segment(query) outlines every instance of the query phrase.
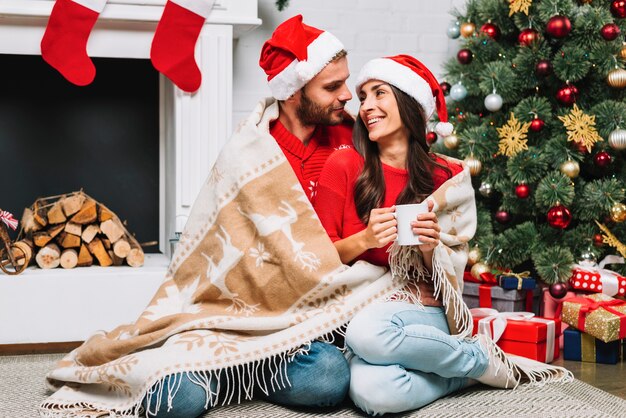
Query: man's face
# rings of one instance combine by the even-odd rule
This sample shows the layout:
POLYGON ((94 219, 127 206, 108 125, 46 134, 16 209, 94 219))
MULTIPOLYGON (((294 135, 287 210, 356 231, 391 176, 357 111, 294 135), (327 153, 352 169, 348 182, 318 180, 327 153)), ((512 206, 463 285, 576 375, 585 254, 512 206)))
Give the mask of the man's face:
POLYGON ((352 96, 346 84, 349 74, 347 59, 345 56, 330 63, 317 75, 302 88, 295 96, 299 96, 299 103, 296 109, 297 116, 303 125, 336 125, 341 123, 343 119, 343 112, 346 102, 350 100, 352 96))

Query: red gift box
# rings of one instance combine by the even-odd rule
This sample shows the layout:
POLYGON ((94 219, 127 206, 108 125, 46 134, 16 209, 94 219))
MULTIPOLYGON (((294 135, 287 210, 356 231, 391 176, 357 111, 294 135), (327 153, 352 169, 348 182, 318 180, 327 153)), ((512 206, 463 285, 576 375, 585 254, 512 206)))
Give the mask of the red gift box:
POLYGON ((626 296, 626 277, 621 276, 614 272, 606 269, 589 267, 591 268, 575 268, 570 279, 570 284, 574 289, 598 293, 603 293, 609 296, 626 296))
POLYGON ((478 308, 471 310, 474 324, 474 334, 479 332, 489 334, 501 349, 507 353, 521 356, 542 362, 549 363, 558 358, 560 354, 559 338, 561 334, 561 322, 560 318, 553 319, 536 317, 530 312, 516 312, 498 313, 497 311, 478 308))

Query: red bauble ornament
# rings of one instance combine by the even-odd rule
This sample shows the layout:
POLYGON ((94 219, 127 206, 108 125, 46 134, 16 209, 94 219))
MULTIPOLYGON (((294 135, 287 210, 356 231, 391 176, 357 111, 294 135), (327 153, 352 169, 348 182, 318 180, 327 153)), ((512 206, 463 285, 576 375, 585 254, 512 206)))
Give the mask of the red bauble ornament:
POLYGON ((610 164, 612 160, 611 156, 608 152, 604 151, 601 151, 594 155, 594 164, 599 167, 601 168, 605 168, 606 167, 610 164))
POLYGON ((560 15, 556 15, 549 19, 546 25, 546 33, 554 38, 563 38, 567 36, 571 31, 571 23, 569 19, 565 16, 560 15))
POLYGON ((585 145, 580 141, 572 141, 571 144, 572 144, 572 148, 576 150, 580 153, 582 154, 586 154, 589 152, 588 151, 585 145))
POLYGON ((604 245, 603 238, 601 234, 595 234, 593 237, 593 242, 594 246, 598 247, 602 247, 604 245))
POLYGON ((436 133, 431 131, 426 133, 426 141, 428 145, 432 145, 437 139, 437 135, 436 133))
POLYGON ((483 33, 495 40, 498 40, 500 36, 500 29, 494 24, 489 22, 482 25, 482 26, 480 30, 482 34, 483 33))
POLYGON ((546 59, 545 59, 538 61, 535 67, 535 74, 540 77, 545 77, 549 75, 552 71, 552 65, 550 61, 546 59))
POLYGON ((569 106, 573 105, 576 101, 578 94, 578 90, 576 86, 570 84, 566 84, 558 90, 556 94, 556 98, 560 103, 564 105, 569 106))
POLYGON ((536 30, 529 28, 527 28, 522 30, 518 36, 518 42, 522 45, 526 46, 530 46, 531 44, 539 39, 539 34, 536 30))
POLYGON ((500 224, 504 224, 508 223, 511 219, 511 217, 510 213, 504 210, 500 210, 496 212, 495 217, 496 221, 500 223, 500 224))
POLYGON ((621 18, 626 18, 626 0, 616 0, 611 3, 610 10, 614 17, 621 18))
POLYGON ((550 226, 556 228, 561 229, 565 229, 570 223, 572 218, 570 210, 566 207, 559 204, 549 209, 547 216, 547 221, 550 226))
POLYGON ((530 193, 530 188, 528 185, 524 184, 520 184, 516 186, 515 191, 516 196, 521 199, 525 199, 529 197, 530 193))
POLYGON ((450 83, 444 81, 440 83, 440 87, 445 97, 446 96, 447 96, 449 92, 451 87, 450 83))
POLYGON ((538 132, 542 130, 545 125, 545 122, 541 119, 537 117, 532 120, 529 129, 534 132, 538 132))
POLYGON ((620 34, 620 27, 613 23, 610 23, 603 26, 600 31, 601 36, 607 41, 611 41, 616 39, 620 34))
POLYGON ((462 49, 458 51, 457 56, 458 61, 462 64, 468 64, 472 62, 473 56, 472 52, 468 49, 462 49))
POLYGON ((558 282, 558 283, 551 284, 549 287, 549 292, 551 296, 555 299, 561 299, 567 295, 568 289, 566 284, 558 282))

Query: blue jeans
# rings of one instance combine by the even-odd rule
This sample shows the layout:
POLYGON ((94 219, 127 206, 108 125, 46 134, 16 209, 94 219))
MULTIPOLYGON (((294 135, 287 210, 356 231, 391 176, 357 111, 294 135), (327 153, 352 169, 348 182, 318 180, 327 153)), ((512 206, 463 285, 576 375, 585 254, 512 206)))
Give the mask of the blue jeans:
POLYGON ((423 311, 415 305, 403 302, 389 302, 372 305, 359 312, 349 324, 346 335, 347 344, 355 354, 350 363, 351 379, 349 396, 359 408, 371 415, 380 415, 417 409, 470 384, 468 378, 481 377, 488 365, 488 358, 477 342, 466 342, 450 336, 444 309, 439 307, 425 307, 423 311))
MULTIPOLYGON (((298 354, 287 366, 287 375, 291 384, 283 389, 272 392, 267 396, 263 394, 262 398, 270 402, 283 405, 305 407, 318 407, 333 406, 342 402, 348 392, 350 377, 350 372, 348 363, 341 352, 333 345, 316 341, 311 344, 308 354, 298 354)), ((167 401, 167 386, 161 398, 158 415, 148 414, 149 417, 186 418, 192 418, 200 416, 206 411, 207 397, 205 389, 191 381, 186 374, 167 377, 165 384, 179 384, 175 379, 180 379, 180 385, 172 402, 172 407, 168 413, 167 401)), ((149 411, 154 412, 157 400, 155 395, 151 401, 149 411)), ((213 382, 212 392, 216 392, 217 382, 213 382)), ((144 399, 144 409, 148 405, 144 399)))

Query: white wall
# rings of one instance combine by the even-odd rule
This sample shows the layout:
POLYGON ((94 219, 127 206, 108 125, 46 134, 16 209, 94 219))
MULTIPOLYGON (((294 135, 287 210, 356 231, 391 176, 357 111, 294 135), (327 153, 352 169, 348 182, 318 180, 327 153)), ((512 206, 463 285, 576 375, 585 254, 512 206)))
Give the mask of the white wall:
MULTIPOLYGON (((427 65, 436 76, 440 77, 442 73, 441 65, 449 57, 455 54, 458 48, 456 40, 450 40, 445 33, 453 17, 450 13, 455 7, 463 11, 465 0, 290 0, 289 6, 282 12, 277 11, 274 0, 259 0, 259 16, 263 22, 261 26, 237 40, 234 47, 233 112, 233 127, 248 114, 260 98, 270 95, 266 82, 266 76, 257 64, 261 48, 279 23, 297 14, 302 14, 305 23, 331 32, 343 42, 348 52, 350 70, 353 77, 347 82, 353 90, 353 81, 361 66, 370 58, 403 53, 414 56, 427 65)), ((357 100, 353 98, 347 107, 354 113, 358 107, 357 100)))

